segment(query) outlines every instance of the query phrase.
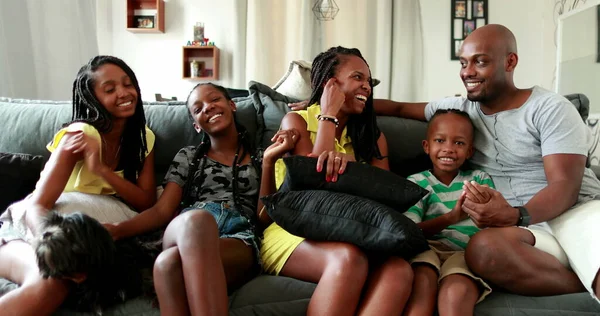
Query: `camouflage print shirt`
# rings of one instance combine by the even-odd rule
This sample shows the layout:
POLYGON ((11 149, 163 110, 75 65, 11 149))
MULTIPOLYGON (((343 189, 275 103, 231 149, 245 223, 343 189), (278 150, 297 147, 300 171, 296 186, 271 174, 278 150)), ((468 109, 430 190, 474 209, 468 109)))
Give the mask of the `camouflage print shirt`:
MULTIPOLYGON (((200 165, 191 180, 195 183, 202 183, 201 187, 194 185, 189 193, 196 198, 192 200, 191 204, 183 207, 190 207, 199 202, 228 202, 234 205, 233 190, 233 168, 222 164, 208 157, 205 157, 206 161, 204 175, 204 179, 201 178, 202 173, 200 169, 202 159, 200 159, 200 165)), ((245 216, 250 219, 255 217, 258 196, 260 185, 258 172, 251 163, 239 166, 238 177, 238 187, 240 207, 239 211, 245 216)), ((169 182, 173 182, 184 188, 188 176, 190 163, 193 160, 196 148, 195 146, 189 146, 180 150, 173 160, 164 180, 164 186, 169 182)))

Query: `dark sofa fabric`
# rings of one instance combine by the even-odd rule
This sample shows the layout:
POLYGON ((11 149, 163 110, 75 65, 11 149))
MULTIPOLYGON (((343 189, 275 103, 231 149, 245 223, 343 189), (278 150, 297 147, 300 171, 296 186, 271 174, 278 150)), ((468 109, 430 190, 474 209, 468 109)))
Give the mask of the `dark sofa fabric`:
POLYGON ((37 181, 44 165, 45 161, 43 157, 25 154, 0 153, 0 192, 3 192, 0 196, 0 215, 13 202, 25 198, 28 194, 34 190, 37 181))
MULTIPOLYGON (((71 107, 69 102, 0 99, 0 117, 4 120, 0 127, 0 152, 49 156, 45 146, 59 127, 70 119, 71 107)), ((230 315, 262 315, 266 316, 295 315, 305 315, 308 303, 316 285, 285 277, 263 275, 254 279, 230 295, 230 315)), ((586 293, 544 297, 527 297, 494 291, 486 300, 476 306, 475 312, 476 316, 524 315, 554 316, 565 315, 600 315, 600 306, 586 293)), ((182 147, 198 143, 199 139, 188 118, 187 110, 182 102, 153 102, 145 105, 148 124, 156 135, 156 173, 157 183, 161 183, 164 174, 176 152, 182 147)), ((422 153, 421 140, 425 137, 426 123, 391 117, 378 117, 379 128, 387 135, 391 170, 404 176, 426 169, 430 166, 429 158, 422 153)), ((258 102, 248 102, 243 106, 239 102, 237 117, 255 135, 257 143, 268 143, 268 133, 278 129, 281 118, 288 111, 286 98, 262 87, 250 92, 258 102), (269 93, 262 93, 261 89, 269 93)), ((105 312, 105 316, 127 315, 150 316, 160 315, 158 309, 152 307, 149 301, 143 298, 136 298, 105 312)), ((68 316, 92 316, 62 309, 55 315, 68 316)), ((0 290, 11 283, 0 279, 0 290)), ((582 110, 578 109, 580 113, 588 113, 582 110)), ((579 95, 576 99, 584 100, 579 95)))

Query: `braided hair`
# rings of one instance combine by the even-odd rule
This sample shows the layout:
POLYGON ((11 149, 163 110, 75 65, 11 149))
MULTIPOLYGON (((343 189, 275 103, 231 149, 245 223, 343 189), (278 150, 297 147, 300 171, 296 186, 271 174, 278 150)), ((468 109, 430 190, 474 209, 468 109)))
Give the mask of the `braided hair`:
POLYGON ((106 64, 112 64, 122 69, 130 79, 137 93, 135 114, 127 120, 121 139, 121 154, 119 159, 118 168, 124 169, 124 178, 131 182, 135 183, 139 172, 141 172, 146 155, 148 151, 146 140, 146 133, 145 128, 146 122, 140 88, 136 77, 132 69, 123 61, 117 57, 100 55, 92 58, 87 64, 81 67, 73 84, 72 102, 73 106, 72 118, 70 122, 63 125, 66 126, 75 122, 83 122, 94 126, 101 134, 109 132, 113 128, 112 116, 98 100, 94 93, 94 86, 95 82, 94 73, 97 69, 106 64))
MULTIPOLYGON (((194 155, 188 170, 187 179, 183 189, 182 199, 180 205, 183 208, 190 206, 193 202, 205 179, 205 170, 207 158, 207 154, 211 146, 210 137, 203 129, 201 132, 201 143, 196 147, 194 155), (199 176, 195 177, 195 173, 200 170, 199 176)), ((233 180, 232 178, 233 200, 235 209, 241 210, 241 204, 239 195, 238 184, 239 165, 247 154, 250 154, 251 162, 260 178, 261 172, 261 157, 257 156, 257 151, 250 139, 246 128, 242 125, 234 118, 234 121, 237 132, 237 136, 238 148, 232 164, 233 180)), ((189 106, 189 100, 192 93, 199 87, 205 85, 211 86, 221 92, 227 101, 231 101, 232 99, 227 91, 224 87, 210 83, 200 83, 193 88, 187 98, 186 105, 189 106)), ((194 121, 190 111, 188 111, 189 118, 194 121)))
MULTIPOLYGON (((373 104, 373 94, 371 93, 367 99, 365 107, 361 114, 351 115, 347 124, 348 134, 352 141, 356 161, 361 161, 370 162, 374 158, 383 159, 377 143, 381 133, 377 125, 373 104)), ((343 62, 343 56, 356 56, 360 58, 368 65, 359 50, 355 48, 348 48, 337 46, 330 49, 317 55, 312 63, 311 80, 312 93, 308 104, 312 104, 319 103, 324 90, 324 86, 329 79, 335 76, 338 65, 343 62)), ((373 88, 372 80, 368 84, 373 88)))

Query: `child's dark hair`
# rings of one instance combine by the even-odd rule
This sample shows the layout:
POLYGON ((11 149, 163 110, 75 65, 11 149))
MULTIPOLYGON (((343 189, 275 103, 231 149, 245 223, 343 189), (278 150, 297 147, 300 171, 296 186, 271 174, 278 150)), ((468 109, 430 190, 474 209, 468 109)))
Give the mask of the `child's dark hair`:
POLYGON ((474 126, 472 121, 469 116, 469 114, 461 110, 457 109, 438 109, 432 116, 429 121, 428 124, 428 131, 431 126, 432 126, 432 122, 438 117, 447 114, 455 114, 463 117, 466 118, 470 125, 472 129, 473 132, 474 130, 474 126))
MULTIPOLYGON (((371 93, 367 99, 365 108, 361 114, 350 116, 347 126, 348 130, 348 134, 351 138, 356 160, 361 161, 369 162, 374 158, 383 159, 377 143, 381 133, 377 125, 375 112, 373 106, 373 93, 371 93)), ((355 48, 347 48, 339 46, 330 48, 330 49, 317 55, 312 63, 311 80, 311 86, 313 90, 308 104, 312 104, 319 103, 324 90, 324 86, 329 79, 334 77, 337 67, 342 61, 343 56, 349 56, 351 55, 359 57, 368 65, 359 50, 355 48)), ((370 82, 371 89, 374 85, 370 82)))
POLYGON ((130 67, 123 61, 117 57, 100 55, 92 58, 87 64, 81 67, 73 84, 73 93, 72 97, 73 107, 72 120, 64 126, 77 122, 84 122, 93 126, 101 133, 109 132, 112 128, 112 116, 98 100, 94 93, 94 72, 100 67, 106 64, 112 64, 122 69, 130 79, 138 95, 136 102, 135 114, 128 119, 123 133, 120 146, 121 152, 118 167, 124 169, 124 178, 135 184, 139 172, 141 172, 147 151, 146 136, 145 128, 146 122, 140 88, 136 76, 130 67))
MULTIPOLYGON (((180 206, 183 208, 190 206, 194 201, 193 191, 199 191, 205 178, 206 156, 211 145, 209 136, 203 129, 201 132, 201 142, 196 148, 194 156, 190 164, 187 176, 187 180, 183 189, 182 200, 180 206), (200 169, 200 175, 195 178, 195 174, 200 169), (200 179, 198 183, 194 183, 193 179, 200 179), (196 186, 196 190, 192 189, 196 186)), ((232 166, 233 176, 232 186, 233 190, 234 206, 237 210, 241 210, 238 189, 238 181, 239 165, 247 154, 250 154, 251 162, 260 177, 261 173, 261 160, 255 147, 252 143, 246 128, 237 121, 234 115, 234 120, 238 136, 238 146, 232 166)), ((211 83, 199 83, 191 91, 186 100, 186 106, 189 106, 189 100, 191 95, 198 87, 206 85, 213 87, 222 93, 227 101, 232 101, 231 97, 224 87, 211 83)), ((188 109, 189 118, 194 121, 190 112, 188 109)))

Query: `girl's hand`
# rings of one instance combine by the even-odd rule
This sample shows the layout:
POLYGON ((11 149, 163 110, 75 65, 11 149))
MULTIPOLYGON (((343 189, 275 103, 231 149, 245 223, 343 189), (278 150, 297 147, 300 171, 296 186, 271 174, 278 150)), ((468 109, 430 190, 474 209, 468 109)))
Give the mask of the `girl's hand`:
POLYGON ((98 141, 86 135, 82 132, 78 132, 74 137, 70 138, 67 144, 65 144, 66 148, 71 150, 74 153, 82 153, 85 161, 85 164, 90 171, 97 175, 100 175, 108 169, 106 165, 101 161, 100 156, 100 145, 98 141))
POLYGON ((299 132, 295 129, 291 129, 287 130, 279 130, 270 141, 274 142, 265 150, 263 157, 263 163, 268 164, 273 164, 286 153, 294 149, 295 145, 300 137, 299 132))
POLYGON ((326 182, 336 182, 339 175, 343 174, 346 169, 348 162, 352 162, 356 161, 354 156, 334 151, 325 151, 319 155, 316 168, 317 168, 317 172, 321 172, 325 164, 326 170, 326 182))
POLYGON ((108 223, 102 223, 102 224, 110 234, 112 236, 113 240, 117 241, 119 239, 118 229, 116 224, 108 223))
POLYGON ((326 115, 337 116, 340 109, 345 101, 345 96, 339 86, 335 77, 331 77, 325 85, 323 93, 320 100, 321 114, 326 115))

